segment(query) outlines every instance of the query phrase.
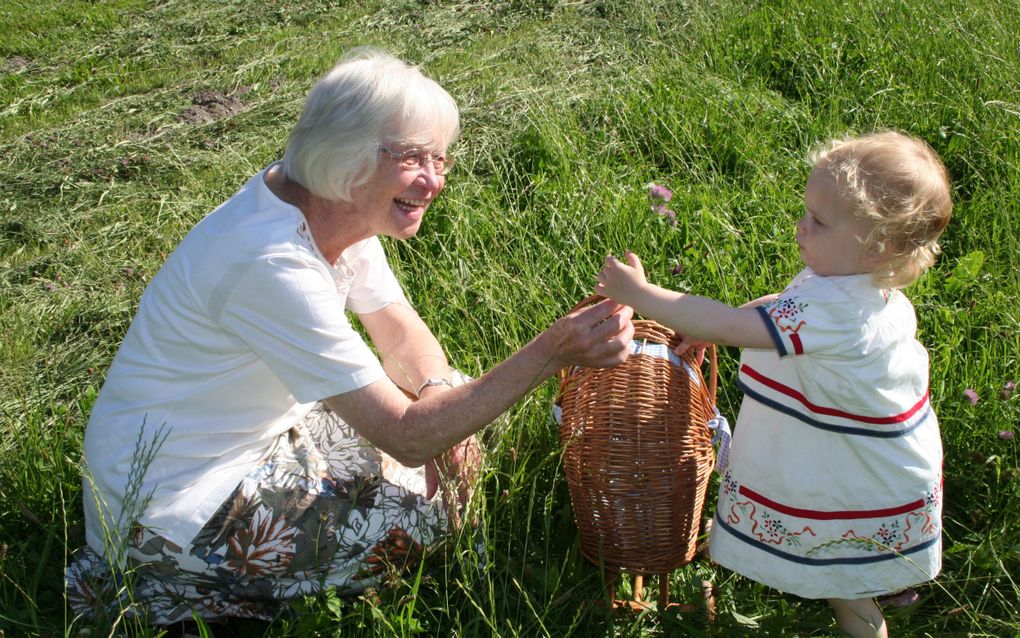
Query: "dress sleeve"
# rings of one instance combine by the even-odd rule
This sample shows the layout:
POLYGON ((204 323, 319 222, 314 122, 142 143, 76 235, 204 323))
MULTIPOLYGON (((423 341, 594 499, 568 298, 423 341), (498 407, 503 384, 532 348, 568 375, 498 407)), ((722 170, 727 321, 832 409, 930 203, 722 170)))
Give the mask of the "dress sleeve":
POLYGON ((780 357, 792 355, 837 353, 853 346, 860 338, 860 308, 838 289, 827 284, 824 278, 816 276, 804 279, 798 278, 774 301, 757 308, 771 336, 780 357))
POLYGON ((244 342, 251 350, 280 380, 300 402, 311 402, 360 388, 381 378, 385 374, 376 356, 351 325, 344 311, 344 300, 326 266, 292 256, 266 258, 249 265, 238 277, 222 307, 219 317, 220 325, 244 342))

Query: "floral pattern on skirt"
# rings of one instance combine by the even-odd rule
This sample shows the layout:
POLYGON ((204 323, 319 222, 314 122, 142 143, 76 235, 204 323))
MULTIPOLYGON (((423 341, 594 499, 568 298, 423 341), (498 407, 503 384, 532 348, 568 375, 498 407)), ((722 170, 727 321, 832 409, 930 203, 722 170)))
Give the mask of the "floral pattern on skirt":
POLYGON ((73 611, 86 619, 114 618, 121 613, 140 615, 151 624, 166 624, 192 619, 192 612, 206 619, 229 617, 272 619, 287 600, 333 587, 341 594, 355 593, 419 562, 423 549, 445 531, 447 524, 440 497, 425 500, 424 468, 406 468, 374 447, 320 403, 299 425, 279 437, 264 463, 253 469, 187 547, 180 547, 151 529, 136 525, 127 550, 129 565, 127 573, 117 573, 91 547, 80 550, 66 572, 68 601, 73 611))

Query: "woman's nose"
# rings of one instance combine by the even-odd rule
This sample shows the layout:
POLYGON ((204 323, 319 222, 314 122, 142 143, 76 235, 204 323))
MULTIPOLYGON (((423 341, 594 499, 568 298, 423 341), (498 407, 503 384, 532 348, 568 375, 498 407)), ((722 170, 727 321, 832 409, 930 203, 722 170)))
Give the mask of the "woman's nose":
POLYGON ((430 163, 426 163, 419 171, 418 179, 423 181, 423 185, 429 189, 439 191, 445 183, 445 175, 436 173, 434 166, 430 163))

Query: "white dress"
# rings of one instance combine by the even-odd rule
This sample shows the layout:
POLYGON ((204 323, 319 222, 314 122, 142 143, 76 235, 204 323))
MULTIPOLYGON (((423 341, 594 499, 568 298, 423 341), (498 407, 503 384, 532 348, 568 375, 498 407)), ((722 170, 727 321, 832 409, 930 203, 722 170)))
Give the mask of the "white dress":
POLYGON ((741 358, 738 384, 745 393, 719 495, 710 547, 712 558, 726 567, 756 581, 802 597, 860 599, 894 591, 935 578, 941 566, 942 449, 937 421, 928 397, 928 353, 915 337, 916 319, 912 305, 901 292, 874 288, 868 275, 822 277, 805 268, 775 301, 758 308, 774 339, 775 349, 745 349, 741 358))

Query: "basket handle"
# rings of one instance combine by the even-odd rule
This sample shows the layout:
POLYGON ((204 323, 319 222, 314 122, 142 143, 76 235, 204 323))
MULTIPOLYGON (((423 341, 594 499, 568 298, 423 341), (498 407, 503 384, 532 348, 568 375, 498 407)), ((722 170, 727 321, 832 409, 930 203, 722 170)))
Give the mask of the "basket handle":
MULTIPOLYGON (((708 349, 710 363, 708 384, 709 394, 711 398, 711 402, 713 409, 717 402, 718 373, 717 346, 714 344, 710 344, 708 349)), ((607 297, 594 294, 583 299, 574 305, 570 312, 574 312, 583 308, 599 302, 607 297)), ((571 367, 560 369, 558 374, 561 384, 561 388, 563 383, 571 372, 571 367)), ((699 366, 694 366, 696 370, 699 366)), ((693 355, 691 358, 693 363, 693 355)))

